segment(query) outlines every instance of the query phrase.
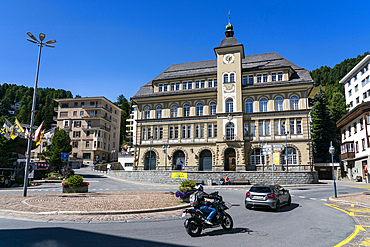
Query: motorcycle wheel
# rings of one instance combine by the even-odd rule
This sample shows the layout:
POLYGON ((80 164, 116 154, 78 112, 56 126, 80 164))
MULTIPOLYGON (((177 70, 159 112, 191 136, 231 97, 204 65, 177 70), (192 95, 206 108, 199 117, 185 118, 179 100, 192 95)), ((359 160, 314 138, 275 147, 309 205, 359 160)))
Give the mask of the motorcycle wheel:
POLYGON ((227 231, 231 231, 233 227, 233 221, 231 217, 228 213, 225 213, 225 216, 221 224, 222 228, 227 231))
POLYGON ((195 237, 199 236, 200 235, 202 230, 202 226, 195 220, 193 219, 189 219, 188 222, 186 229, 187 232, 190 236, 195 237))

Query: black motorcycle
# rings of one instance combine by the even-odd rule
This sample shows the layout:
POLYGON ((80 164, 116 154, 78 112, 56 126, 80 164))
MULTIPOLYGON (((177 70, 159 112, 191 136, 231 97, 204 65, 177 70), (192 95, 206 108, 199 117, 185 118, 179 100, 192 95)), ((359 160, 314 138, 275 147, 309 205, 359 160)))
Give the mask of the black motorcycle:
POLYGON ((182 216, 183 217, 190 213, 191 217, 185 220, 184 225, 188 234, 193 237, 196 237, 200 235, 202 230, 208 228, 213 228, 218 227, 221 225, 223 229, 227 231, 231 231, 233 227, 233 221, 231 216, 224 211, 231 207, 231 204, 223 201, 222 197, 218 195, 218 192, 215 192, 210 195, 215 195, 218 197, 210 205, 206 205, 216 209, 216 213, 211 220, 212 226, 205 223, 206 217, 207 219, 208 214, 204 213, 199 209, 184 209, 182 216))

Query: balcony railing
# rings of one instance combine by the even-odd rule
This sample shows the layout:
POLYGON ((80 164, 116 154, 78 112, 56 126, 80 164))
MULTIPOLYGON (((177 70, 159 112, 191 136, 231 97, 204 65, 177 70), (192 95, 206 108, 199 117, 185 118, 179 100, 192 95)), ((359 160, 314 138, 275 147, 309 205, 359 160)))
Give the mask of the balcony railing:
POLYGON ((104 115, 98 114, 94 114, 90 115, 86 115, 81 117, 84 118, 102 118, 110 122, 111 122, 111 118, 110 120, 109 117, 104 115))
POLYGON ((224 135, 223 138, 224 141, 237 141, 238 139, 237 135, 224 135))
POLYGON ((341 145, 341 158, 342 160, 351 158, 355 158, 354 142, 353 141, 351 142, 346 142, 341 145))
POLYGON ((98 125, 99 126, 94 125, 90 126, 86 125, 82 125, 82 128, 84 131, 89 130, 104 130, 110 132, 111 130, 111 128, 107 127, 108 126, 98 125))

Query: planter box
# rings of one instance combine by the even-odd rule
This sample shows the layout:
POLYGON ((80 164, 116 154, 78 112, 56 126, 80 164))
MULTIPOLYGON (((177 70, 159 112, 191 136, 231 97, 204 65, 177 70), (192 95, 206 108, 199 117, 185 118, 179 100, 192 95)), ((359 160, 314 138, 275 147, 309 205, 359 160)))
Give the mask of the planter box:
POLYGON ((88 191, 88 186, 84 186, 75 188, 67 187, 63 187, 63 193, 87 193, 88 191))

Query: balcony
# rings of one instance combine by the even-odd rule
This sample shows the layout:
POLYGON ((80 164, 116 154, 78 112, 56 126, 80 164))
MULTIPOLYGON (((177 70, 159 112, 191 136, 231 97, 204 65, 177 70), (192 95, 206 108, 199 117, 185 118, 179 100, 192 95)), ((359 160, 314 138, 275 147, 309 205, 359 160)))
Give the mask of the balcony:
POLYGON ((103 109, 111 113, 113 112, 107 107, 107 109, 105 106, 101 105, 85 105, 80 107, 86 110, 92 109, 96 109, 98 108, 103 109))
POLYGON ((343 160, 348 159, 355 158, 354 142, 353 141, 351 142, 346 142, 341 145, 341 159, 343 160))
POLYGON ((237 135, 233 135, 229 134, 230 135, 224 135, 223 138, 224 141, 238 141, 238 139, 237 135))
POLYGON ((110 122, 111 122, 111 118, 110 120, 109 117, 104 115, 99 114, 96 114, 92 115, 86 115, 81 117, 85 119, 88 118, 94 119, 98 118, 102 118, 110 122))
POLYGON ((86 131, 93 130, 103 130, 109 132, 111 131, 111 128, 101 125, 94 125, 90 126, 86 125, 82 125, 82 130, 86 131))

